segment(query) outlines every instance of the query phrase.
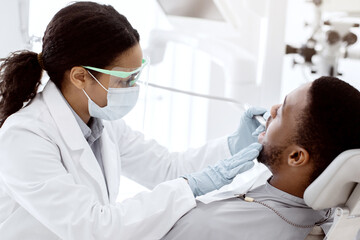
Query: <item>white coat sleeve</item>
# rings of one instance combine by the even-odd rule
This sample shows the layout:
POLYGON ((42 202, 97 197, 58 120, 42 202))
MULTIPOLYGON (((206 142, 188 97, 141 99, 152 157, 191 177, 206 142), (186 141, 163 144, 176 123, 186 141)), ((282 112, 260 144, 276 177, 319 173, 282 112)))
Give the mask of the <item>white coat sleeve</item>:
POLYGON ((145 140, 143 134, 137 131, 134 131, 126 125, 124 121, 118 121, 113 124, 118 138, 120 152, 121 154, 122 174, 127 177, 151 189, 161 182, 177 178, 186 173, 190 173, 198 171, 221 160, 231 156, 228 146, 227 137, 220 138, 209 142, 200 148, 194 149, 190 149, 184 152, 175 152, 171 153, 164 147, 159 144, 154 140, 145 140), (143 170, 146 170, 146 174, 144 174, 143 170))
POLYGON ((119 239, 123 240, 130 239, 158 239, 165 235, 179 218, 196 205, 195 200, 189 187, 184 179, 178 179, 161 184, 152 191, 143 193, 116 205, 103 205, 99 203, 92 189, 80 184, 76 183, 73 176, 67 172, 62 163, 59 149, 51 140, 44 137, 45 133, 39 134, 33 131, 18 128, 2 131, 0 151, 0 176, 7 192, 16 202, 24 208, 35 218, 60 238, 69 240, 92 239, 119 239))

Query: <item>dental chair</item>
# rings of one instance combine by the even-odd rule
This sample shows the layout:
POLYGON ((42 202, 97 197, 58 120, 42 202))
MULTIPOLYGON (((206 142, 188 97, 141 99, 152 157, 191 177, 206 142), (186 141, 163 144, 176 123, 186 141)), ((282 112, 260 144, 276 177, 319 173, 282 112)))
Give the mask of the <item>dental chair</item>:
POLYGON ((356 240, 360 239, 360 233, 358 237, 357 235, 360 230, 360 149, 346 150, 333 160, 333 161, 325 170, 306 190, 304 194, 304 199, 307 205, 316 210, 331 208, 335 208, 334 221, 327 235, 321 234, 321 228, 316 226, 305 240, 316 239, 339 240, 356 240))

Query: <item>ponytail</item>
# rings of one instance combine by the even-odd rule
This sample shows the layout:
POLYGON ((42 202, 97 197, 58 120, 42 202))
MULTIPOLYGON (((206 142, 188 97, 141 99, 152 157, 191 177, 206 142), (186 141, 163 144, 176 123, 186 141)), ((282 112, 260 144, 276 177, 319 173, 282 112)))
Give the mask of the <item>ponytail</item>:
POLYGON ((42 68, 39 63, 37 53, 25 50, 23 51, 18 51, 13 53, 7 58, 0 59, 0 128, 8 117, 22 108, 25 103, 31 100, 35 97, 42 75, 42 68))

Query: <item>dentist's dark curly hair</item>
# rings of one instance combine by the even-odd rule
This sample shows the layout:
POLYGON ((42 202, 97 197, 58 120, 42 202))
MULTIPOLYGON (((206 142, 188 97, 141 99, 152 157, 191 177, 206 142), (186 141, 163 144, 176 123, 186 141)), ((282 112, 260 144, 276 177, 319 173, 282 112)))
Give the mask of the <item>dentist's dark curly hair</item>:
POLYGON ((297 132, 296 143, 303 147, 309 152, 314 167, 309 183, 313 182, 339 154, 346 150, 360 148, 360 92, 349 84, 343 81, 333 77, 321 77, 313 82, 309 90, 307 97, 308 104, 305 109, 299 121, 300 125, 297 132))
MULTIPOLYGON (((65 72, 75 66, 87 65, 96 67, 103 68, 110 64, 117 56, 138 43, 140 38, 138 33, 130 24, 126 18, 115 10, 112 6, 99 4, 92 2, 76 2, 60 10, 53 18, 48 25, 43 38, 42 54, 39 57, 36 53, 29 51, 20 51, 12 53, 6 58, 0 59, 0 127, 9 116, 22 108, 25 104, 34 98, 41 80, 43 68, 46 70, 50 78, 60 90, 63 82, 65 72)), ((98 74, 94 72, 95 77, 98 74)))

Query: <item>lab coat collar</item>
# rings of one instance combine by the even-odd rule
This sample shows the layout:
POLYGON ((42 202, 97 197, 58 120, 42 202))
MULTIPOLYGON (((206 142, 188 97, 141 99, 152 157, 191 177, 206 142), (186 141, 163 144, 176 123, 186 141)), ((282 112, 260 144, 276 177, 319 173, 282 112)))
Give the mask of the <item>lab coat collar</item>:
MULTIPOLYGON (((78 158, 81 166, 95 179, 98 184, 100 194, 104 203, 109 203, 109 197, 104 177, 101 169, 98 163, 77 122, 74 115, 60 91, 50 79, 43 91, 44 100, 48 107, 50 113, 53 118, 66 145, 73 151, 81 151, 81 152, 78 158)), ((114 185, 116 183, 111 181, 111 179, 116 179, 116 170, 110 160, 115 148, 114 144, 109 140, 105 130, 104 130, 101 137, 102 153, 105 171, 109 189, 109 194, 113 199, 114 185)))
POLYGON ((81 131, 77 122, 76 121, 75 117, 71 111, 60 91, 53 82, 49 80, 45 87, 43 91, 44 100, 48 107, 50 113, 59 129, 59 131, 68 147, 72 150, 76 150, 83 149, 86 142, 81 131))

